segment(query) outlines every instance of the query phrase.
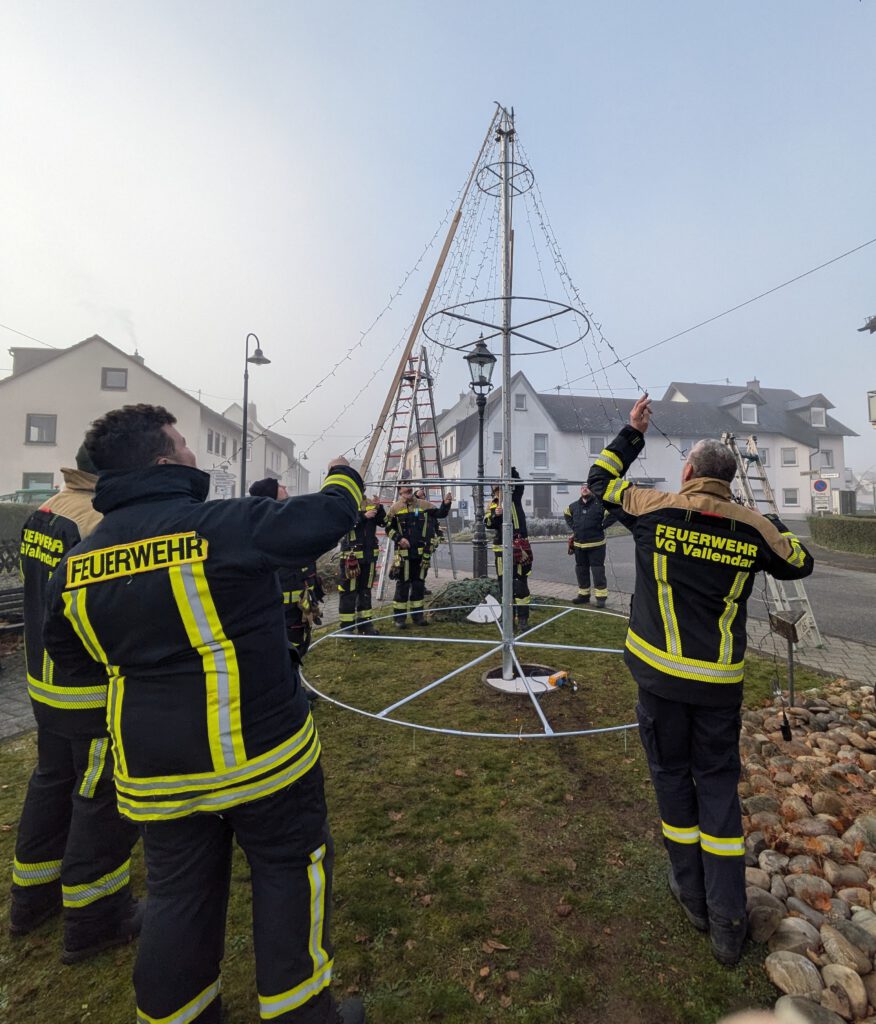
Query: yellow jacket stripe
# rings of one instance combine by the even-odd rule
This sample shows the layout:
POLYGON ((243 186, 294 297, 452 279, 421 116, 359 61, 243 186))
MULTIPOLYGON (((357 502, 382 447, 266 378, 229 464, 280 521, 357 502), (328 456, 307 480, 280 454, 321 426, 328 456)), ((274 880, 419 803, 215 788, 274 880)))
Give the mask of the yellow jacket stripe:
POLYGON ((657 583, 657 592, 659 605, 664 628, 666 648, 671 655, 681 655, 682 650, 679 626, 674 607, 672 588, 668 581, 668 560, 666 555, 660 555, 655 552, 653 558, 655 579, 657 583))
POLYGON ((630 487, 630 483, 627 480, 618 479, 610 481, 604 490, 603 500, 609 502, 620 505, 622 504, 624 491, 630 487))
POLYGON ((682 678, 711 683, 733 684, 742 682, 744 674, 744 662, 721 664, 704 660, 689 658, 662 650, 650 644, 629 629, 626 640, 626 648, 635 656, 660 671, 682 678))
POLYGON ((239 765, 246 761, 240 713, 240 677, 235 647, 225 634, 209 589, 203 562, 170 567, 168 571, 173 593, 191 645, 202 658, 206 684, 208 736, 214 768, 221 770, 239 765))
POLYGON ((104 770, 109 742, 108 736, 92 740, 89 750, 88 767, 84 775, 79 791, 79 795, 89 800, 93 798, 96 790, 97 784, 102 775, 104 770))
POLYGON ((791 553, 787 559, 788 563, 797 568, 801 567, 805 561, 805 553, 797 537, 791 531, 781 534, 787 539, 791 546, 791 553))
POLYGON ((81 587, 63 591, 64 613, 89 655, 96 661, 106 666, 108 662, 107 656, 99 642, 89 620, 86 608, 86 588, 81 587))
POLYGON ((662 835, 669 840, 680 844, 689 845, 698 844, 700 841, 700 831, 698 826, 686 827, 679 827, 670 825, 666 822, 662 821, 662 835))
POLYGON ((56 686, 47 681, 39 680, 28 674, 28 693, 31 699, 40 703, 66 710, 100 709, 106 706, 108 688, 106 684, 86 687, 70 687, 56 686))
POLYGON ((603 448, 596 460, 596 464, 601 465, 610 471, 614 471, 615 476, 620 475, 624 470, 623 460, 614 452, 607 448, 603 448), (607 467, 604 463, 608 463, 607 467))
POLYGON ((201 812, 219 813, 229 808, 268 796, 291 784, 301 777, 315 765, 319 757, 321 749, 318 737, 303 757, 284 767, 281 771, 248 785, 237 786, 180 800, 140 800, 130 799, 118 787, 118 808, 123 815, 133 821, 159 821, 173 819, 201 812))
POLYGON ((222 771, 184 775, 135 778, 117 769, 115 779, 119 793, 132 798, 150 796, 173 796, 241 783, 282 767, 289 761, 300 757, 313 742, 316 734, 315 725, 312 717, 309 713, 301 728, 283 743, 235 768, 222 771))
POLYGON ((718 625, 720 635, 719 656, 718 661, 725 664, 730 662, 732 655, 733 639, 731 629, 734 620, 738 611, 738 600, 748 578, 748 574, 744 572, 738 572, 735 577, 730 589, 725 599, 725 608, 720 617, 718 625))
POLYGON ((593 548, 606 545, 606 539, 597 541, 591 542, 582 542, 574 541, 573 543, 575 548, 584 549, 593 548))
POLYGON ((191 1024, 218 996, 220 992, 220 979, 218 978, 193 999, 178 1010, 161 1018, 150 1016, 138 1007, 137 1012, 137 1024, 191 1024))
POLYGON ((744 841, 743 836, 724 838, 711 836, 701 832, 700 843, 701 849, 705 852, 720 856, 745 856, 744 841))
POLYGON ((130 883, 130 858, 118 868, 91 883, 73 886, 62 885, 63 904, 65 908, 81 908, 119 891, 130 883))
POLYGON ((363 497, 362 491, 352 479, 346 475, 336 474, 330 474, 324 481, 321 490, 325 490, 327 486, 334 485, 341 486, 349 492, 355 499, 357 509, 361 504, 363 497))
POLYGON ((14 884, 23 887, 42 885, 60 879, 61 874, 62 860, 57 860, 42 862, 23 862, 14 857, 12 880, 14 884))
POLYGON ((311 999, 330 984, 333 964, 333 959, 329 961, 309 978, 294 988, 274 996, 265 996, 259 995, 259 1002, 260 1016, 262 1020, 270 1020, 290 1011, 300 1007, 306 1002, 311 999))
POLYGON ((111 672, 108 691, 108 700, 107 717, 115 761, 115 771, 123 775, 127 774, 127 768, 126 757, 122 741, 122 734, 121 725, 125 678, 116 672, 111 672))

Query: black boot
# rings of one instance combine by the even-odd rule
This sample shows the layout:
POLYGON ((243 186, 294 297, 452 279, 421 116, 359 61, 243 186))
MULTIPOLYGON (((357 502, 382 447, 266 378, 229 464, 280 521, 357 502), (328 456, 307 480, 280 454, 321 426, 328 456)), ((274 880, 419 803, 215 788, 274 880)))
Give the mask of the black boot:
POLYGON ((585 596, 579 594, 573 599, 571 603, 577 605, 582 605, 590 603, 590 599, 589 595, 585 596))
MULTIPOLYGON (((364 1005, 360 999, 353 997, 344 1000, 341 1004, 336 1007, 336 1020, 337 1024, 365 1024, 366 1019, 365 1014, 364 1005)), ((331 1024, 336 1024, 333 1020, 331 1024)))
POLYGON ((9 931, 11 936, 16 938, 25 936, 53 917, 61 913, 62 903, 60 895, 37 907, 27 907, 13 897, 10 909, 10 920, 9 931))
POLYGON ((137 900, 131 899, 130 904, 126 909, 122 917, 113 929, 83 945, 70 946, 65 942, 61 958, 63 964, 69 965, 81 962, 104 950, 129 943, 140 934, 147 900, 137 900))
POLYGON ((683 898, 672 868, 670 865, 668 875, 669 887, 673 896, 681 906, 690 923, 698 930, 702 932, 709 931, 709 918, 705 898, 694 900, 683 898))
POLYGON ((379 632, 370 621, 362 621, 358 627, 358 631, 361 635, 372 636, 379 635, 379 632))
POLYGON ((709 922, 709 928, 712 951, 715 958, 719 963, 732 968, 739 962, 747 933, 747 920, 744 915, 739 919, 732 920, 714 915, 710 915, 709 922))

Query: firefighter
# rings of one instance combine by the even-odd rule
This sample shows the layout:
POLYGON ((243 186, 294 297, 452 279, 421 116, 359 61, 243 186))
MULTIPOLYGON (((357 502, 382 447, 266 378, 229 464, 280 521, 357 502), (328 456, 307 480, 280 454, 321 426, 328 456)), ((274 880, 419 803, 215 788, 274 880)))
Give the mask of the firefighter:
POLYGON ((107 682, 102 669, 92 664, 82 673, 67 673, 53 664, 42 642, 48 582, 64 553, 90 534, 102 517, 91 506, 97 474, 84 448, 79 448, 75 468, 61 468, 65 487, 30 515, 22 530, 20 568, 24 590, 24 644, 29 694, 37 727, 38 763, 30 779, 18 829, 13 867, 10 931, 14 937, 24 936, 63 909, 63 963, 77 963, 108 947, 127 943, 140 932, 143 906, 131 898, 130 855, 139 831, 118 814, 113 780, 113 760, 106 723, 107 682))
POLYGON ((608 594, 605 567, 606 548, 605 527, 614 517, 592 493, 588 485, 583 483, 580 490, 580 498, 564 510, 564 517, 567 525, 572 531, 569 550, 575 554, 575 567, 578 593, 572 604, 589 604, 591 595, 590 581, 591 573, 593 578, 593 595, 598 608, 605 607, 608 594))
POLYGON ((655 789, 669 861, 669 887, 695 928, 709 932, 714 957, 727 966, 738 962, 746 935, 745 852, 738 789, 740 770, 739 743, 748 599, 759 570, 781 579, 800 579, 812 573, 813 559, 797 538, 774 516, 765 516, 732 502, 730 484, 737 470, 732 452, 718 440, 702 440, 692 447, 683 468, 679 493, 666 493, 634 486, 622 478, 642 451, 652 409, 646 394, 633 405, 629 423, 599 455, 589 472, 589 487, 610 508, 620 509, 631 517, 636 549, 636 582, 624 657, 638 688, 638 725, 655 789))
MULTIPOLYGON (((533 559, 528 537, 526 517, 522 501, 525 485, 517 483, 512 490, 513 558, 514 567, 513 584, 514 624, 522 630, 528 627, 530 598, 528 579, 532 569, 533 559)), ((484 517, 486 528, 494 531, 493 549, 497 576, 501 587, 503 567, 502 528, 503 521, 502 488, 498 485, 493 488, 492 498, 484 517)), ((519 472, 512 466, 511 476, 519 480, 519 472)))
POLYGON ((261 1018, 291 1024, 362 1023, 362 1003, 348 1003, 338 1012, 329 990, 334 956, 329 933, 333 848, 327 822, 319 741, 297 672, 289 659, 276 569, 327 552, 354 523, 361 498, 361 478, 342 458, 331 463, 321 492, 280 501, 251 497, 205 502, 210 483, 164 407, 140 404, 109 412, 93 424, 84 443, 100 475, 93 504, 105 516, 94 532, 60 564, 50 583, 45 639, 50 654, 65 671, 94 672, 94 661, 102 662, 109 677, 108 719, 116 760, 115 779, 120 812, 142 826, 149 895, 134 973, 138 1020, 214 1024, 220 1020, 220 977, 233 840, 243 849, 250 867, 257 991, 261 1018))
POLYGON ((339 617, 342 627, 355 626, 359 633, 365 635, 378 635, 378 630, 373 626, 372 591, 375 569, 379 552, 379 541, 376 534, 377 528, 383 526, 386 520, 385 508, 376 494, 369 499, 363 499, 354 528, 342 538, 340 548, 339 617))
MULTIPOLYGON (((310 646, 313 625, 320 625, 319 603, 325 596, 315 565, 302 562, 278 570, 290 654, 297 665, 301 663, 310 646)), ((250 496, 270 498, 283 501, 289 497, 287 489, 275 478, 266 478, 252 484, 249 489, 250 496)), ((307 690, 308 698, 312 698, 312 691, 307 690)))
MULTIPOLYGON (((429 551, 426 556, 426 566, 425 573, 426 577, 431 564, 431 559, 445 539, 444 532, 437 521, 447 518, 451 510, 453 499, 453 492, 447 491, 439 505, 433 506, 434 511, 430 513, 434 518, 432 529, 432 538, 429 551)), ((424 488, 419 488, 414 491, 415 497, 421 500, 426 500, 426 493, 424 488)), ((431 592, 428 587, 424 587, 424 594, 428 596, 431 592)))
POLYGON ((395 625, 401 629, 407 628, 408 612, 414 625, 425 626, 424 605, 425 578, 429 564, 436 525, 436 506, 424 499, 416 497, 412 487, 403 485, 399 489, 399 499, 390 507, 386 521, 386 534, 395 544, 394 562, 390 575, 396 582, 393 605, 395 625))

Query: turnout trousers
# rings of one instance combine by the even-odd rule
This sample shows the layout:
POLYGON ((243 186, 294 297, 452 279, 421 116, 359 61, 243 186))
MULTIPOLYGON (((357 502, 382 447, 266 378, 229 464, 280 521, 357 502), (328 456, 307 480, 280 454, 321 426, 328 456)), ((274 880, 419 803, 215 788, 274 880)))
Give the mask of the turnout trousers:
POLYGON ((588 547, 580 547, 576 544, 574 548, 575 556, 575 569, 578 588, 578 596, 583 597, 590 597, 591 573, 593 581, 593 595, 598 599, 603 599, 608 596, 606 572, 605 570, 606 546, 604 542, 596 546, 588 547))
POLYGON ((63 903, 65 948, 72 949, 88 946, 115 932, 123 917, 130 912, 130 852, 139 835, 136 827, 119 816, 113 779, 113 759, 108 735, 97 739, 68 738, 41 726, 37 733, 38 762, 28 785, 15 847, 12 892, 12 921, 26 922, 63 903))
MULTIPOLYGON (((528 581, 528 576, 531 571, 531 565, 525 567, 520 563, 514 563, 514 573, 512 586, 514 609, 514 614, 521 628, 525 628, 529 619, 529 607, 531 599, 528 581)), ((501 547, 497 551, 494 547, 494 555, 496 575, 501 588, 503 570, 503 557, 501 547)))
POLYGON ((664 842, 681 895, 691 902, 706 900, 710 916, 732 920, 743 918, 746 910, 744 841, 738 790, 740 771, 739 743, 741 719, 739 706, 719 707, 696 705, 664 699, 639 687, 637 712, 640 736, 647 758, 661 817, 664 842))
POLYGON ((359 575, 352 579, 345 578, 338 583, 339 599, 339 619, 342 627, 355 625, 361 627, 372 620, 372 589, 375 571, 375 561, 359 559, 359 575))
POLYGON ((409 610, 414 624, 422 624, 424 620, 425 577, 429 566, 429 559, 424 557, 402 556, 399 566, 400 575, 396 583, 393 606, 395 624, 405 624, 409 610))
POLYGON ((299 1024, 327 1024, 334 1005, 329 990, 334 957, 328 929, 332 882, 333 848, 327 823, 322 770, 318 764, 302 778, 280 792, 254 802, 241 804, 220 814, 200 814, 142 825, 147 871, 148 899, 134 972, 139 1024, 217 1024, 220 1020, 220 976, 232 859, 232 840, 236 840, 249 862, 252 893, 252 925, 260 1019, 299 1024))

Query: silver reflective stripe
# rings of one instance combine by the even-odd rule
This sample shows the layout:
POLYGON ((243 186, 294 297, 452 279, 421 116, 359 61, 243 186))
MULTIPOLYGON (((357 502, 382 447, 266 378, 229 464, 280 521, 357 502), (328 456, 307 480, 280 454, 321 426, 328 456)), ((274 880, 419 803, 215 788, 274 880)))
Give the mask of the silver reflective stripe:
POLYGON ((225 765, 235 765, 237 761, 233 743, 230 710, 230 691, 229 680, 230 672, 226 652, 221 642, 216 639, 209 626, 206 612, 194 578, 193 564, 180 565, 180 575, 193 617, 200 635, 202 644, 212 652, 216 668, 219 730, 219 737, 225 765))
POLYGON ((28 863, 14 859, 12 880, 14 884, 24 887, 44 884, 60 879, 62 860, 42 862, 28 863))
POLYGON ((150 1016, 138 1007, 137 1012, 137 1024, 189 1024, 197 1018, 217 997, 220 991, 220 980, 218 979, 178 1011, 167 1016, 159 1018, 150 1016))
POLYGON ((723 666, 716 663, 681 657, 674 657, 668 652, 660 651, 645 643, 629 630, 625 644, 631 652, 654 667, 671 674, 707 682, 724 683, 740 683, 743 677, 744 664, 740 663, 723 666))
POLYGON ((333 961, 329 960, 326 964, 319 969, 315 974, 300 985, 280 995, 268 997, 259 996, 260 1017, 265 1020, 269 1020, 301 1006, 329 985, 331 980, 333 961))
POLYGON ((654 572, 657 585, 658 600, 664 627, 667 648, 671 655, 681 655, 682 651, 681 643, 671 587, 668 581, 668 559, 666 555, 660 555, 654 552, 654 572))
POLYGON ((100 709, 106 705, 107 686, 75 688, 71 687, 55 687, 47 683, 40 683, 29 676, 28 685, 28 692, 31 698, 41 703, 47 703, 53 706, 74 709, 100 709))

